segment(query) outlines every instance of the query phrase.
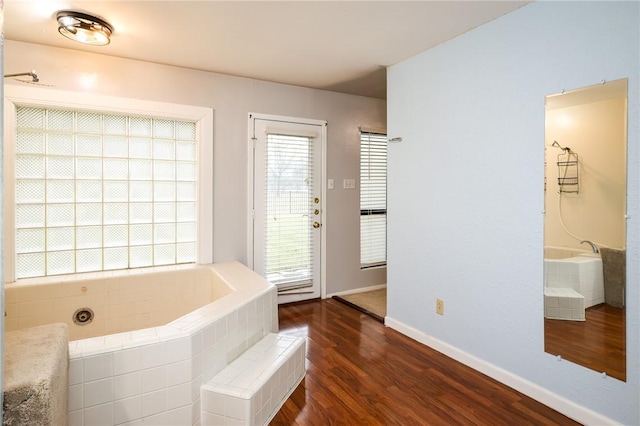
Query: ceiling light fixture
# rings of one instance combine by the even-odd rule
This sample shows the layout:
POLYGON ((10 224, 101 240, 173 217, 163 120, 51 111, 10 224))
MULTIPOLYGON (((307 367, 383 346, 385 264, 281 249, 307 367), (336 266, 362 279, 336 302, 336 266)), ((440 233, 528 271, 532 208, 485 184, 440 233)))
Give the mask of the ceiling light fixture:
POLYGON ((110 24, 103 20, 94 16, 80 12, 72 11, 59 11, 56 15, 59 33, 72 40, 87 44, 99 46, 110 44, 110 37, 113 32, 113 28, 110 24))

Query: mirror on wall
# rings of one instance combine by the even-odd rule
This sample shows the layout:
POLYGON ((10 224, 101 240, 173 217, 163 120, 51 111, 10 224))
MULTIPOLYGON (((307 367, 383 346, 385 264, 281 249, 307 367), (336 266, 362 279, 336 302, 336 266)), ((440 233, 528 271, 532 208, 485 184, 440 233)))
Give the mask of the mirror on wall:
POLYGON ((625 245, 626 223, 627 85, 627 78, 551 95, 545 97, 545 190, 544 251, 544 311, 545 351, 554 355, 626 382, 626 348, 625 311, 626 255, 625 245))

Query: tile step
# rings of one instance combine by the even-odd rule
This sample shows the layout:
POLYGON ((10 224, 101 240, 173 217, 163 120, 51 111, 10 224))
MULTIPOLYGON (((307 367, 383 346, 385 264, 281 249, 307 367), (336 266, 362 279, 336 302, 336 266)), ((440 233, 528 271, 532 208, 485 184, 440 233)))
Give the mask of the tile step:
POLYGON ((201 426, 242 425, 265 425, 271 420, 305 376, 305 338, 270 333, 244 352, 235 360, 201 387, 201 426))
POLYGON ((552 319, 578 321, 585 321, 585 298, 578 292, 571 288, 550 288, 548 287, 544 289, 544 302, 545 318, 552 319))

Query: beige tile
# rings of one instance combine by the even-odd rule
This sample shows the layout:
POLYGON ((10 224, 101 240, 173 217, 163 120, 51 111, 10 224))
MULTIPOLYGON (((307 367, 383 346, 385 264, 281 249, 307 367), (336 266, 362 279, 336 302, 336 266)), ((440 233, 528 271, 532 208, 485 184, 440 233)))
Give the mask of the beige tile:
POLYGON ((11 331, 19 329, 19 323, 17 319, 11 319, 7 318, 4 323, 5 327, 5 331, 11 331))
POLYGON ((53 310, 54 300, 50 299, 48 300, 35 300, 16 304, 16 308, 15 316, 18 318, 41 315, 46 312, 49 312, 53 310))

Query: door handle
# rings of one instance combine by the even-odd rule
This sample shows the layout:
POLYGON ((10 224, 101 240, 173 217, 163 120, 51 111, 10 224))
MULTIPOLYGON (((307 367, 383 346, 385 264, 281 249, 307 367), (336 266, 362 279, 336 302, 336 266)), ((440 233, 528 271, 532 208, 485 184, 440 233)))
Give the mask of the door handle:
POLYGON ((318 222, 314 222, 313 224, 313 228, 317 228, 316 229, 320 227, 322 225, 318 222))
POLYGON ((315 209, 314 211, 314 215, 319 215, 320 212, 319 209, 315 209))

